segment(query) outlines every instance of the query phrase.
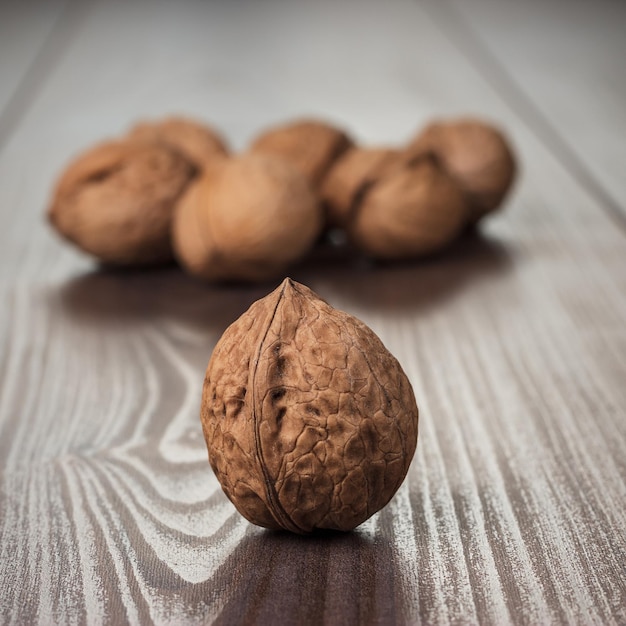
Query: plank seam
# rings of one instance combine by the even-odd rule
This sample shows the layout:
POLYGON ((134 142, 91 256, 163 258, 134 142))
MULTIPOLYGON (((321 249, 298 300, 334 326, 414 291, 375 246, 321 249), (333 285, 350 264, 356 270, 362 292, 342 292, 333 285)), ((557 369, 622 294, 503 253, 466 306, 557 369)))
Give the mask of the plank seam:
POLYGON ((4 148, 37 97, 42 88, 67 49, 78 26, 84 17, 86 5, 91 4, 77 0, 69 0, 64 6, 34 57, 24 72, 0 114, 0 153, 4 148))
POLYGON ((525 124, 535 137, 560 163, 600 206, 622 233, 626 235, 626 211, 585 165, 548 118, 526 93, 516 80, 510 76, 505 67, 492 52, 482 38, 471 26, 460 12, 449 3, 426 0, 420 0, 419 4, 429 15, 448 39, 474 66, 504 102, 525 124))

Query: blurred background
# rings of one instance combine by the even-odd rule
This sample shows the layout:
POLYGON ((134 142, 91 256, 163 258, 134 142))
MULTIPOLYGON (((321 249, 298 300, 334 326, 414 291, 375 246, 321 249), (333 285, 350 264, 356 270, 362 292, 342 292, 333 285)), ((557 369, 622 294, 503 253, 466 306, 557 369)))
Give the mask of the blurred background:
POLYGON ((617 0, 590 3, 582 0, 447 0, 441 3, 430 0, 285 2, 279 0, 219 2, 120 2, 2 1, 0 7, 0 140, 7 145, 22 123, 34 130, 41 146, 53 146, 59 164, 75 150, 105 136, 118 134, 137 119, 181 112, 215 123, 239 149, 264 125, 311 113, 344 125, 365 142, 401 143, 430 117, 473 113, 493 118, 519 136, 522 125, 575 167, 583 166, 617 203, 625 194, 623 134, 625 122, 624 3, 617 0))

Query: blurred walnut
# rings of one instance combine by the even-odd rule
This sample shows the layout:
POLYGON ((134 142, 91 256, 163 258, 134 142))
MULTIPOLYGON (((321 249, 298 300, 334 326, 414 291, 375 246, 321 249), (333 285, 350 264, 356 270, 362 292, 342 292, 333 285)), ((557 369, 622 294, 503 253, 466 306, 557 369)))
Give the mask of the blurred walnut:
POLYGON ((326 211, 328 226, 345 226, 349 221, 351 211, 357 201, 359 192, 367 185, 379 179, 398 158, 399 151, 388 148, 371 148, 353 147, 345 152, 333 165, 323 181, 320 192, 326 211))
POLYGON ((414 257, 433 253, 445 247, 459 234, 465 223, 467 210, 464 196, 455 182, 428 156, 393 168, 376 182, 363 190, 346 227, 349 235, 359 247, 374 258, 385 259, 397 259, 414 257))
POLYGON ((303 120, 271 128, 263 133, 254 140, 250 148, 251 152, 271 155, 283 158, 305 175, 310 184, 315 188, 320 184, 335 160, 352 145, 352 141, 345 132, 324 122, 312 120, 303 120))
POLYGON ((226 330, 216 346, 208 366, 203 391, 201 417, 210 463, 227 496, 246 519, 260 526, 306 534, 318 529, 352 530, 387 504, 405 478, 416 447, 418 428, 418 411, 411 386, 398 361, 390 354, 375 334, 359 320, 328 305, 308 288, 287 278, 276 290, 257 302, 226 330))
POLYGON ((102 144, 80 156, 68 167, 57 186, 49 212, 51 223, 69 240, 108 264, 154 263, 171 259, 171 224, 176 212, 173 236, 177 257, 187 270, 211 280, 261 280, 277 275, 309 249, 322 227, 321 204, 326 212, 326 226, 342 227, 367 254, 380 259, 404 258, 430 254, 448 245, 467 224, 472 224, 499 206, 515 178, 515 159, 502 133, 487 124, 472 119, 432 123, 404 150, 356 147, 343 131, 321 121, 305 120, 271 128, 256 139, 247 155, 230 160, 225 142, 213 128, 185 118, 174 117, 136 125, 125 140, 102 144))
POLYGON ((412 157, 430 153, 435 156, 442 166, 455 180, 465 195, 468 207, 468 222, 473 223, 500 206, 515 177, 516 165, 512 151, 506 139, 501 132, 489 124, 473 119, 461 119, 454 121, 449 121, 430 123, 410 144, 406 152, 412 157))
POLYGON ((321 207, 303 176, 283 160, 259 154, 249 154, 226 160, 207 171, 191 188, 181 201, 176 211, 173 230, 175 253, 181 264, 190 272, 210 280, 262 280, 278 275, 291 263, 303 256, 313 244, 322 227, 322 214, 321 207))
POLYGON ((131 139, 159 141, 164 143, 178 151, 200 171, 220 158, 227 156, 228 148, 225 141, 216 130, 205 124, 181 117, 170 117, 159 121, 142 122, 134 126, 128 135, 131 139))
POLYGON ((67 168, 58 182, 48 214, 51 222, 62 235, 82 249, 109 264, 146 264, 171 260, 170 227, 174 205, 195 174, 195 169, 183 156, 164 145, 128 140, 103 143, 78 156, 67 168))

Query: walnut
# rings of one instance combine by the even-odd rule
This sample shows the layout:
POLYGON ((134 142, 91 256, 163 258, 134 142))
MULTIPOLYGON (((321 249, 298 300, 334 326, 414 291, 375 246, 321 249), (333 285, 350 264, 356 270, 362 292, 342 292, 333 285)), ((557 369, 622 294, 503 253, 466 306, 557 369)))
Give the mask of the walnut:
POLYGON ((399 151, 388 148, 371 148, 353 147, 345 152, 334 164, 326 176, 321 187, 320 193, 326 210, 327 222, 328 226, 345 226, 349 221, 359 193, 364 186, 379 179, 399 157, 399 151))
POLYGON ((466 223, 467 208, 464 197, 457 185, 430 157, 424 157, 397 165, 372 185, 363 189, 346 228, 353 241, 368 254, 378 259, 400 259, 430 254, 443 248, 454 240, 466 223))
POLYGON ((241 514, 256 525, 306 534, 318 529, 352 530, 383 507, 393 496, 406 475, 416 447, 418 427, 418 411, 410 383, 399 364, 370 329, 354 317, 331 307, 305 286, 287 279, 273 292, 257 302, 225 331, 215 348, 207 369, 202 398, 201 420, 212 467, 225 492, 241 514))
POLYGON ((312 120, 301 120, 272 128, 263 133, 254 140, 250 148, 250 152, 267 154, 277 156, 288 161, 305 175, 310 184, 315 188, 319 185, 335 160, 345 151, 352 146, 352 141, 345 132, 324 122, 312 120))
POLYGON ((275 276, 291 263, 303 256, 313 244, 321 229, 323 217, 320 205, 303 176, 288 164, 279 159, 258 154, 246 154, 223 162, 207 170, 183 198, 176 209, 173 228, 175 254, 182 266, 192 273, 210 280, 262 280, 275 276))
POLYGON ((407 153, 413 156, 429 153, 435 156, 448 173, 453 177, 465 194, 468 208, 468 223, 473 223, 499 207, 511 186, 516 172, 516 164, 512 150, 503 134, 496 128, 481 121, 467 118, 454 121, 430 123, 409 145, 407 153))
POLYGON ((195 174, 195 168, 183 156, 161 144, 127 140, 103 143, 78 156, 67 168, 58 182, 48 214, 50 221, 61 234, 82 249, 108 264, 146 264, 171 260, 170 227, 174 205, 195 174))
POLYGON ((133 127, 129 133, 131 139, 158 141, 164 143, 177 150, 200 171, 211 164, 217 159, 227 156, 229 151, 225 141, 216 130, 204 124, 189 119, 178 117, 170 117, 159 121, 139 123, 133 127))

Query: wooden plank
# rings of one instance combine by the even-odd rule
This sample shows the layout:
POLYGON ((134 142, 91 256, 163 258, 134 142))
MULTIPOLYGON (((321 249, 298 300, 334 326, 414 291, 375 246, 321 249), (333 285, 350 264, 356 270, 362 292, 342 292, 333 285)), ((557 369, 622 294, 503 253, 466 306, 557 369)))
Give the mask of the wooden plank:
POLYGON ((591 3, 576 1, 565 4, 558 0, 538 1, 452 0, 448 3, 427 2, 431 11, 463 51, 485 66, 491 79, 497 83, 513 109, 532 122, 541 138, 569 168, 572 174, 604 203, 626 217, 626 179, 624 175, 626 124, 626 41, 624 34, 626 7, 622 2, 607 0, 591 3))
POLYGON ((28 105, 34 89, 45 74, 45 69, 48 63, 53 61, 50 54, 56 42, 60 24, 63 20, 63 10, 66 3, 60 0, 52 0, 45 3, 21 2, 5 2, 0 5, 0 144, 16 122, 16 117, 24 107, 28 105))
POLYGON ((63 4, 59 1, 52 1, 40 7, 34 3, 3 3, 0 7, 0 77, 0 111, 3 109, 36 56, 38 51, 49 35, 55 21, 59 17, 63 4))
POLYGON ((408 0, 382 4, 367 0, 358 12, 346 2, 284 3, 277 0, 263 3, 150 3, 96 3, 0 155, 0 360, 0 620, 4 622, 262 623, 621 623, 626 620, 625 419, 625 238, 593 197, 418 6, 408 0), (293 276, 370 325, 402 362, 414 386, 421 410, 421 440, 409 478, 389 506, 353 534, 304 539, 261 531, 245 523, 223 496, 207 464, 197 416, 201 381, 213 345, 227 324, 273 285, 207 288, 173 270, 116 274, 93 271, 92 263, 55 239, 41 218, 50 185, 66 158, 86 144, 122 129, 137 118, 177 110, 215 120, 239 147, 263 124, 305 112, 331 115, 365 141, 398 141, 431 116, 473 112, 493 118, 510 130, 523 162, 523 177, 506 212, 448 254, 425 263, 373 268, 357 259, 315 258, 293 270, 293 276))

